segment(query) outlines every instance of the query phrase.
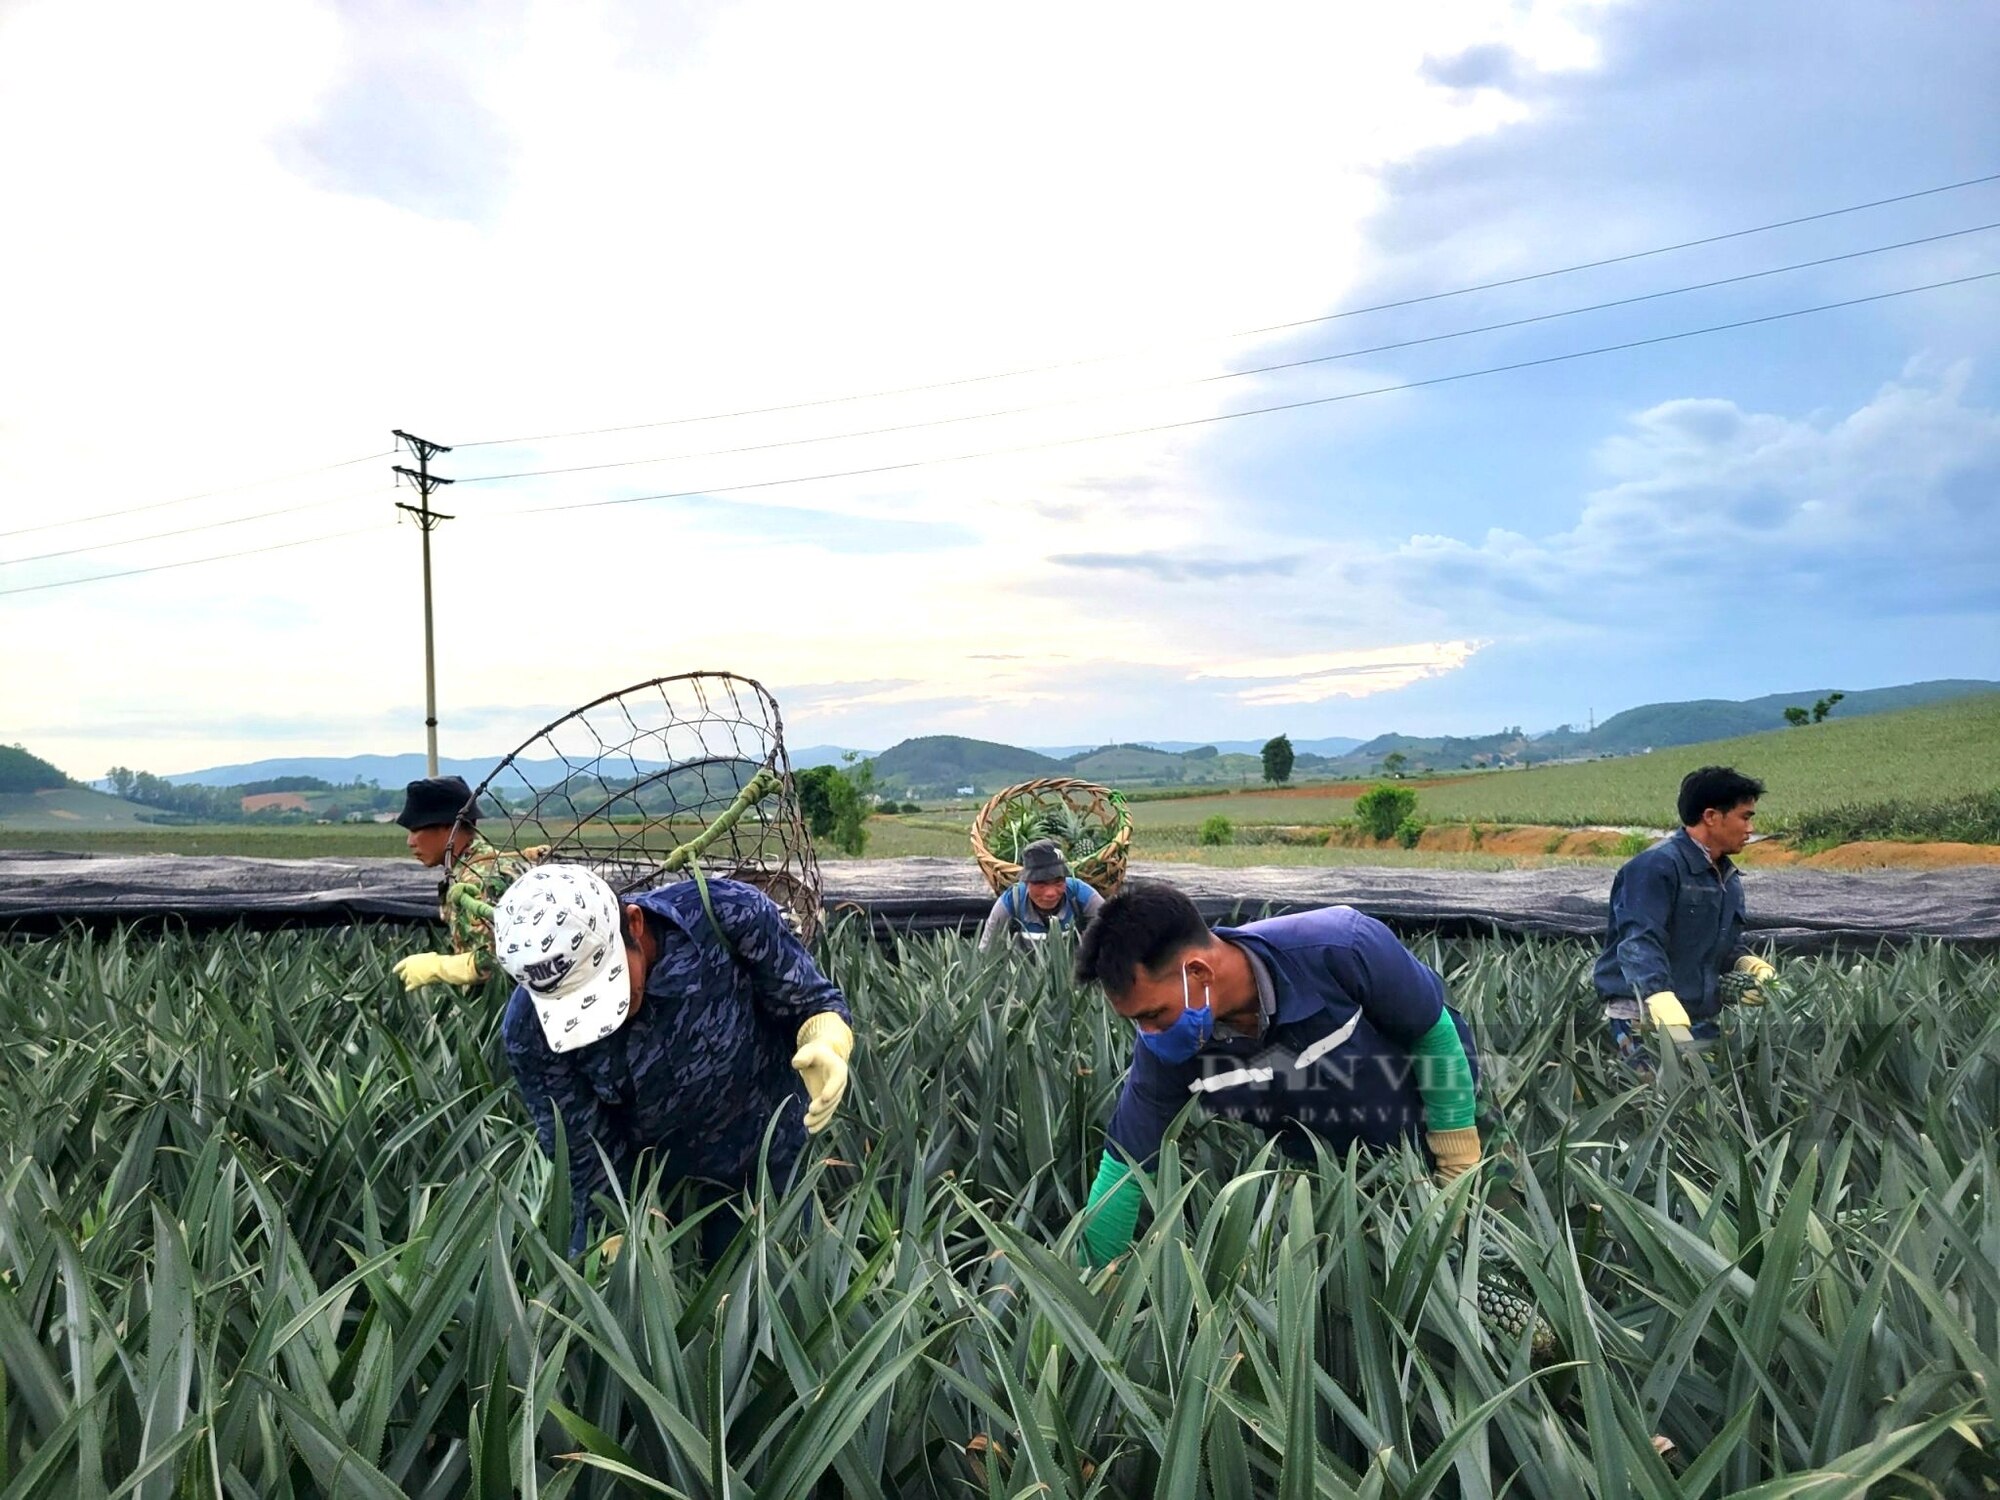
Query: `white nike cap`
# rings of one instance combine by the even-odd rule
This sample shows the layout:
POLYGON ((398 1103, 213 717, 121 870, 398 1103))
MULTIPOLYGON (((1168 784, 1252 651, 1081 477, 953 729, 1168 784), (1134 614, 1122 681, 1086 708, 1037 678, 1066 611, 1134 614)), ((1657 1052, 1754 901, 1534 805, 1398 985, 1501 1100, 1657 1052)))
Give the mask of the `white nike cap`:
POLYGON ((627 957, 620 928, 620 903, 609 885, 591 871, 578 866, 542 865, 529 870, 513 883, 496 906, 493 919, 496 956, 509 975, 529 993, 551 1051, 563 1053, 596 1043, 624 1024, 630 1005, 627 957))

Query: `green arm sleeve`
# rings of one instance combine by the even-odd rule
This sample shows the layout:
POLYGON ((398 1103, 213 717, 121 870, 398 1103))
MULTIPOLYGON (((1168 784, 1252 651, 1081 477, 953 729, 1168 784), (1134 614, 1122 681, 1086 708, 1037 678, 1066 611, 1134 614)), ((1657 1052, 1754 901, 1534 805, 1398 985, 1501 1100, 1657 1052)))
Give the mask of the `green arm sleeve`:
POLYGON ((1108 1150, 1104 1154, 1085 1209, 1084 1245, 1091 1266, 1104 1266, 1125 1250, 1133 1239, 1143 1198, 1141 1187, 1131 1176, 1129 1165, 1108 1150))
POLYGON ((1476 1123, 1476 1104, 1472 1076, 1461 1038, 1449 1012, 1441 1012, 1438 1022, 1412 1047, 1412 1056, 1416 1063, 1418 1087, 1424 1102, 1427 1127, 1431 1132, 1469 1128, 1476 1123))

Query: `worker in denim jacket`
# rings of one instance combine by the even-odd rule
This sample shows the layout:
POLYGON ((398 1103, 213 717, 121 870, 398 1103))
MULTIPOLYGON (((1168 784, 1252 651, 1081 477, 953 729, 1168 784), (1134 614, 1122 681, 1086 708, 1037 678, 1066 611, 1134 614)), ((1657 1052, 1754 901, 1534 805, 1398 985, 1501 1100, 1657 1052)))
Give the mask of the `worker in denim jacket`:
POLYGON ((762 1152, 773 1183, 787 1184, 809 1136, 826 1129, 847 1090, 853 1042, 848 1005, 765 894, 744 883, 715 878, 685 882, 620 898, 595 873, 575 865, 542 865, 521 876, 494 909, 496 955, 517 985, 501 1023, 506 1054, 544 1152, 556 1155, 556 1117, 563 1122, 571 1197, 572 1255, 583 1251, 599 1197, 633 1185, 643 1156, 652 1155, 667 1182, 689 1181, 698 1204, 716 1209, 701 1228, 702 1256, 714 1262, 738 1226, 733 1199, 756 1181, 762 1152))
POLYGON ((1762 1004, 1762 986, 1776 975, 1772 964, 1751 952, 1745 940, 1745 905, 1741 878, 1732 860, 1749 842, 1764 784, 1729 767, 1706 766, 1691 773, 1681 782, 1678 800, 1680 831, 1625 863, 1612 882, 1607 936, 1592 979, 1615 1047, 1632 1068, 1649 1076, 1654 1064, 1640 1033, 1650 1024, 1679 1044, 1705 1047, 1720 1037, 1718 1016, 1725 1003, 1762 1004))

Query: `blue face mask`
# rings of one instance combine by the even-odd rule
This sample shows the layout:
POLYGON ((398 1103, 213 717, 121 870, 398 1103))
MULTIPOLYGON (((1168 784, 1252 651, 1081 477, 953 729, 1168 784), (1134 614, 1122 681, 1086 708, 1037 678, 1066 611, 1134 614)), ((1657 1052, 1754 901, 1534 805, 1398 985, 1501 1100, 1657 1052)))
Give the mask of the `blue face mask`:
POLYGON ((1191 1006, 1187 970, 1182 968, 1184 1010, 1170 1026, 1156 1033, 1139 1032, 1139 1042, 1162 1061, 1172 1065, 1189 1062, 1212 1037, 1214 1025, 1211 1006, 1206 1003, 1200 1008, 1191 1006))

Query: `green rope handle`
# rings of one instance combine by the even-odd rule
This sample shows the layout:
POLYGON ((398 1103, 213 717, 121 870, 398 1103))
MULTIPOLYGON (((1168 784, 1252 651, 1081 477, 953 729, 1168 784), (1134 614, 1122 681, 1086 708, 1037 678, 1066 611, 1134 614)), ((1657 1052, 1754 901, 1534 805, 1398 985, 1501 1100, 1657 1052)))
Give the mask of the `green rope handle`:
POLYGON ((729 808, 692 840, 670 851, 662 862, 663 871, 673 871, 684 865, 689 866, 704 911, 711 926, 727 950, 732 946, 717 917, 711 902, 705 875, 699 862, 699 855, 739 822, 748 809, 778 789, 781 781, 769 767, 760 770, 739 792, 729 808))
MULTIPOLYGON (((740 790, 729 807, 692 839, 670 851, 661 862, 662 871, 670 872, 689 865, 705 912, 718 935, 728 943, 712 906, 699 856, 736 825, 750 808, 779 789, 783 782, 770 767, 764 767, 740 790)), ((446 899, 474 918, 491 920, 495 907, 477 896, 478 886, 471 882, 459 882, 450 887, 446 899)))

